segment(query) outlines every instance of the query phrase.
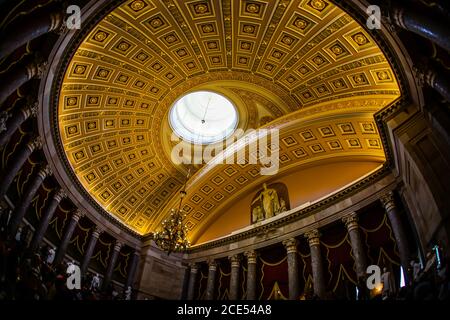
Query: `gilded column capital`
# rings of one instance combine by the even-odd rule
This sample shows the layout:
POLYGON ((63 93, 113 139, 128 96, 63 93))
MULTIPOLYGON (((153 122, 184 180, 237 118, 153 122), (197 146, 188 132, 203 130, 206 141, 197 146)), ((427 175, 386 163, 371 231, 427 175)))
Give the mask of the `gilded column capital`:
POLYGON ((354 212, 351 213, 347 215, 342 218, 342 221, 345 225, 348 231, 350 232, 350 231, 358 228, 358 217, 356 213, 354 212))
POLYGON ((307 239, 310 247, 315 245, 319 245, 320 243, 320 233, 318 229, 314 229, 304 234, 307 239))
POLYGON ((297 246, 298 242, 295 238, 291 238, 283 241, 282 243, 286 249, 288 254, 291 253, 296 253, 297 251, 297 246))
POLYGON ((245 256, 247 257, 247 263, 250 264, 256 264, 257 262, 257 255, 256 251, 253 250, 245 252, 245 256))
POLYGON ((384 207, 386 211, 390 211, 390 210, 395 208, 395 206, 394 195, 392 191, 389 192, 380 197, 380 200, 384 207))
POLYGON ((231 267, 234 268, 238 268, 240 267, 241 257, 239 254, 235 254, 237 255, 234 255, 230 257, 229 258, 231 262, 231 267))

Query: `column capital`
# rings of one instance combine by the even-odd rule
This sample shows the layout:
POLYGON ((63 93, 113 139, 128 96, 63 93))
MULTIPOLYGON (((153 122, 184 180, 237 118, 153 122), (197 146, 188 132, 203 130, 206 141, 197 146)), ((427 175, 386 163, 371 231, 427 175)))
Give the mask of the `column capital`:
POLYGON ((95 227, 92 233, 92 237, 96 238, 100 238, 98 237, 104 232, 103 228, 99 226, 95 226, 95 227))
POLYGON ((195 274, 197 273, 199 269, 199 265, 196 263, 191 263, 189 264, 190 270, 190 272, 195 274))
POLYGON ((57 30, 56 31, 65 26, 64 19, 64 13, 60 11, 55 11, 57 12, 53 12, 50 14, 51 24, 49 30, 49 32, 57 30))
POLYGON ((218 262, 214 259, 212 259, 208 261, 209 270, 211 271, 215 271, 217 270, 218 262))
POLYGON ((395 208, 394 193, 391 191, 388 192, 380 197, 380 200, 384 207, 386 211, 390 211, 391 209, 395 208))
POLYGON ((354 212, 353 212, 349 214, 343 217, 342 216, 342 221, 345 225, 348 231, 350 231, 358 228, 358 217, 356 213, 354 212))
POLYGON ((85 214, 82 210, 78 209, 76 209, 73 213, 71 219, 77 222, 78 222, 80 218, 84 216, 85 214))
POLYGON ((36 74, 34 76, 39 79, 42 78, 48 67, 48 63, 47 61, 43 61, 36 64, 36 74))
POLYGON ((392 22, 404 29, 408 29, 407 28, 404 23, 404 9, 403 7, 393 6, 389 13, 389 15, 391 19, 392 22))
POLYGON ((42 149, 43 144, 40 136, 37 136, 32 139, 32 140, 28 142, 27 146, 31 151, 32 152, 37 149, 42 149))
POLYGON ((57 202, 61 202, 63 199, 67 197, 67 195, 63 189, 61 188, 59 188, 56 192, 53 197, 57 202))
POLYGON ((49 165, 47 163, 45 166, 41 167, 41 168, 38 173, 39 176, 43 179, 44 179, 49 176, 52 175, 52 171, 49 165))
POLYGON ((257 254, 255 250, 251 250, 244 253, 244 254, 247 258, 247 264, 256 264, 257 262, 257 254))
POLYGON ((123 245, 123 243, 117 240, 116 241, 114 247, 114 251, 115 251, 119 252, 121 249, 123 245))
POLYGON ((283 245, 286 249, 288 254, 291 253, 296 253, 297 251, 297 247, 298 241, 294 238, 290 238, 285 240, 282 242, 283 245))
POLYGON ((35 77, 37 78, 41 78, 47 69, 48 63, 47 61, 34 61, 32 62, 26 66, 26 68, 28 79, 31 79, 35 77))
POLYGON ((22 108, 20 110, 22 113, 25 119, 26 119, 31 116, 35 117, 36 116, 38 112, 38 109, 39 103, 36 101, 32 102, 29 102, 22 108))
POLYGON ((238 268, 240 267, 241 257, 239 254, 235 254, 235 255, 229 257, 229 258, 231 262, 231 267, 234 268, 238 268))
POLYGON ((1 113, 0 111, 0 133, 7 130, 7 128, 6 123, 9 118, 11 118, 11 114, 10 113, 6 111, 2 111, 1 113))
POLYGON ((318 229, 314 229, 304 234, 307 239, 309 244, 309 246, 319 245, 320 243, 320 233, 318 229))

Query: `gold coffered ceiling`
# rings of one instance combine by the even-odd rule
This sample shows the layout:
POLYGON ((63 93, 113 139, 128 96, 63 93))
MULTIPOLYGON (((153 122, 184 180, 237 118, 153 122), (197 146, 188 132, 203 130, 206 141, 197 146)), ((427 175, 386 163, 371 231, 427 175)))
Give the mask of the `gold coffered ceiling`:
MULTIPOLYGON (((370 157, 383 161, 384 153, 371 116, 401 95, 391 67, 371 36, 351 17, 329 1, 315 0, 302 1, 298 0, 221 0, 197 1, 136 0, 126 1, 98 23, 86 37, 68 65, 61 88, 58 111, 60 137, 67 158, 80 182, 101 207, 140 235, 154 231, 162 217, 169 211, 172 199, 183 183, 185 168, 173 165, 169 156, 167 113, 173 101, 192 89, 207 88, 231 95, 241 102, 239 108, 243 129, 262 125, 269 121, 282 129, 280 161, 287 171, 313 161, 335 157, 370 157), (302 133, 310 131, 318 141, 305 141, 302 133), (322 135, 326 126, 333 131, 333 136, 322 135), (342 132, 344 123, 353 128, 352 132, 342 132), (301 119, 308 118, 309 109, 314 121, 306 122, 301 119), (374 132, 363 131, 373 127, 374 132)), ((188 222, 194 238, 234 197, 230 195, 243 184, 250 186, 262 182, 261 176, 252 174, 250 168, 235 166, 202 167, 190 181, 190 199, 185 206, 190 208, 188 222), (220 170, 223 181, 215 180, 220 170), (203 190, 206 185, 211 187, 210 193, 203 190)))

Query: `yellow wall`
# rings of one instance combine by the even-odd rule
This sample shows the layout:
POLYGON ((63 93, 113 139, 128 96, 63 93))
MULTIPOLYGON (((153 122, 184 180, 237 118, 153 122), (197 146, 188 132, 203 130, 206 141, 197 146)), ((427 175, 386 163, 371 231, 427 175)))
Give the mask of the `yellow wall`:
MULTIPOLYGON (((309 201, 311 202, 332 193, 348 184, 349 184, 380 166, 381 162, 351 162, 347 161, 328 164, 307 168, 287 175, 282 177, 279 177, 267 183, 282 182, 288 187, 291 209, 299 206, 309 201)), ((207 227, 196 243, 198 244, 223 236, 225 236, 236 230, 250 225, 250 204, 252 199, 259 188, 257 188, 239 200, 222 214, 217 220, 207 227)))

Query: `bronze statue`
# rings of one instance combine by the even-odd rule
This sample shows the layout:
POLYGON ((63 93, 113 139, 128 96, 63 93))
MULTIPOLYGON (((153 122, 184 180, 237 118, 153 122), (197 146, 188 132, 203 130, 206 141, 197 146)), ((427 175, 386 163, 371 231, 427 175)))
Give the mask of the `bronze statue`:
POLYGON ((263 208, 265 219, 273 217, 275 214, 280 212, 280 205, 277 192, 275 189, 268 188, 265 182, 263 185, 263 190, 258 196, 252 203, 252 205, 256 203, 257 201, 261 201, 262 206, 263 208))

